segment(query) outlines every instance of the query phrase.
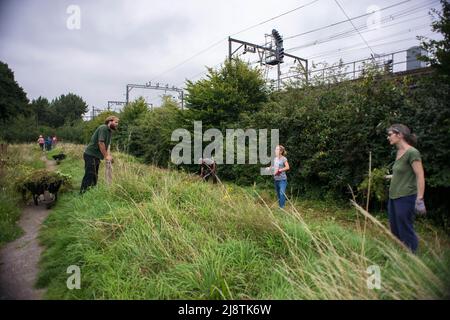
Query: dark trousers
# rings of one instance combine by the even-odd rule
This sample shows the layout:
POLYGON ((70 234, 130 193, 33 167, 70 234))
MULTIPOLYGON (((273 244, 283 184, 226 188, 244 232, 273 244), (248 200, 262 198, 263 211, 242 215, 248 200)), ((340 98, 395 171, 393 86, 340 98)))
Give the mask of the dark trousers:
POLYGON ((416 195, 411 195, 409 196, 401 197, 397 199, 389 199, 388 206, 389 221, 392 233, 408 247, 411 251, 415 253, 417 249, 418 245, 418 239, 413 226, 415 215, 415 205, 416 195))
POLYGON ((85 166, 85 174, 83 178, 81 186, 80 193, 84 193, 89 187, 94 186, 97 184, 100 159, 90 155, 84 153, 83 158, 84 156, 85 166))

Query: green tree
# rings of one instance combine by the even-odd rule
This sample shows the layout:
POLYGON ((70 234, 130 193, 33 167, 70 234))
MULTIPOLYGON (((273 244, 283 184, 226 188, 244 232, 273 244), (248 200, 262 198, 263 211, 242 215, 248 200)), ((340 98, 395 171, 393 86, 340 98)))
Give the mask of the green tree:
POLYGON ((57 98, 52 101, 50 107, 50 113, 49 115, 51 118, 49 125, 56 128, 66 124, 64 123, 71 124, 81 119, 82 119, 82 115, 88 111, 88 106, 84 100, 80 96, 70 93, 64 96, 64 94, 57 98))
POLYGON ((147 104, 144 98, 143 97, 139 97, 139 98, 125 106, 121 112, 120 115, 121 124, 123 123, 127 123, 131 124, 135 122, 136 122, 136 120, 144 116, 148 112, 149 112, 147 104))
POLYGON ((117 134, 115 138, 120 149, 130 153, 134 155, 142 155, 142 151, 138 150, 136 145, 131 142, 135 139, 136 131, 136 126, 139 120, 144 118, 149 112, 147 104, 143 97, 138 98, 124 107, 119 116, 120 118, 119 132, 117 134))
POLYGON ((264 78, 259 70, 250 68, 248 64, 240 60, 232 60, 231 62, 227 60, 221 69, 217 71, 209 67, 207 78, 195 82, 187 81, 187 95, 186 99, 188 111, 187 118, 191 120, 202 120, 204 128, 211 127, 224 129, 230 124, 235 124, 243 115, 253 113, 259 110, 264 102, 267 101, 268 94, 264 78))
POLYGON ((422 56, 422 60, 430 62, 431 66, 437 69, 439 73, 445 77, 447 81, 449 81, 450 67, 450 3, 446 0, 441 0, 442 12, 432 8, 431 14, 435 20, 432 24, 432 30, 435 32, 439 32, 443 35, 443 40, 435 40, 422 37, 417 37, 422 41, 421 46, 431 54, 431 57, 422 56))
POLYGON ((40 125, 50 125, 52 119, 50 116, 50 104, 47 98, 42 97, 38 97, 40 98, 35 99, 34 98, 30 104, 30 109, 35 115, 37 124, 40 125))
MULTIPOLYGON (((167 96, 163 98, 162 107, 155 108, 151 111, 137 113, 139 117, 134 117, 134 121, 130 124, 128 116, 125 118, 129 124, 126 130, 121 137, 125 138, 125 150, 134 155, 143 158, 144 162, 166 167, 170 159, 170 154, 172 147, 177 143, 171 141, 171 137, 172 131, 182 126, 183 113, 176 102, 167 96)), ((124 110, 124 113, 130 114, 129 110, 124 110)), ((121 130, 125 130, 121 124, 121 130)))
POLYGON ((0 120, 5 121, 9 119, 14 118, 19 115, 25 115, 29 112, 28 105, 29 100, 28 100, 25 92, 14 79, 14 72, 10 69, 6 63, 0 61, 0 120))

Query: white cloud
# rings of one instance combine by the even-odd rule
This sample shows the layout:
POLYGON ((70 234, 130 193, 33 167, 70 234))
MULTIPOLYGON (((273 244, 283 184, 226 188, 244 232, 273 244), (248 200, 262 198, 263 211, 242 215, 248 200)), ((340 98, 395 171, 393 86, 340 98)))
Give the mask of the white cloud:
MULTIPOLYGON (((237 0, 221 1, 217 0, 121 1, 29 1, 5 1, 0 8, 0 60, 7 62, 15 73, 16 79, 31 99, 42 95, 50 99, 68 92, 74 92, 80 95, 91 105, 103 108, 108 100, 123 100, 126 83, 144 83, 188 58, 217 41, 250 26, 307 3, 312 0, 263 0, 237 0), (67 30, 66 25, 66 7, 72 3, 81 7, 81 30, 67 30)), ((240 34, 236 38, 260 44, 264 42, 264 33, 270 33, 274 27, 285 37, 324 26, 346 18, 333 0, 321 0, 316 3, 240 34)), ((430 7, 439 7, 437 1, 412 0, 405 4, 381 13, 384 17, 420 6, 424 8, 398 19, 418 17, 412 21, 364 34, 368 42, 375 45, 392 42, 388 45, 376 47, 377 53, 407 48, 418 42, 413 40, 396 43, 392 41, 430 32, 426 29, 399 34, 394 37, 389 37, 407 28, 422 25, 428 21, 424 16, 430 7), (374 41, 385 36, 387 41, 374 41)), ((183 83, 186 78, 205 70, 204 65, 212 66, 223 62, 228 52, 228 45, 226 40, 219 45, 171 71, 163 74, 155 80, 172 85, 183 83)), ((334 63, 342 54, 348 60, 366 57, 371 53, 367 48, 340 53, 337 49, 352 46, 364 45, 359 35, 306 47, 293 53, 302 57, 308 57, 329 51, 336 51, 320 59, 334 63)), ((284 41, 285 47, 290 48, 303 45, 315 40, 326 38, 337 32, 352 29, 349 22, 334 27, 284 41)), ((350 17, 364 14, 369 6, 375 5, 382 8, 402 1, 376 0, 365 0, 361 1, 339 0, 350 17)), ((132 95, 142 94, 155 102, 162 92, 136 91, 132 95)), ((360 25, 366 23, 363 18, 354 23, 360 25)), ((252 61, 257 57, 247 55, 252 61)))

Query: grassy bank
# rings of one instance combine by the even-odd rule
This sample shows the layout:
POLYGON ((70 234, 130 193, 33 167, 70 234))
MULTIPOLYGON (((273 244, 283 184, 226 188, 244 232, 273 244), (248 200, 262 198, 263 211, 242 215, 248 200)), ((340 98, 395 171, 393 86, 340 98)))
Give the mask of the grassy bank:
POLYGON ((0 246, 5 243, 13 240, 21 235, 22 231, 16 224, 19 218, 24 203, 20 194, 15 188, 15 178, 28 170, 45 168, 44 162, 40 159, 42 152, 37 145, 31 144, 22 144, 20 145, 9 145, 7 154, 1 155, 4 163, 0 173, 0 246))
POLYGON ((81 196, 77 193, 83 173, 82 146, 61 145, 57 151, 62 150, 69 156, 59 164, 59 170, 73 176, 74 192, 62 194, 47 221, 40 237, 47 248, 42 258, 38 285, 48 288, 47 299, 66 299, 406 299, 443 298, 447 295, 450 276, 450 251, 448 241, 440 231, 428 228, 424 222, 419 222, 420 250, 418 256, 411 255, 393 240, 380 228, 369 222, 364 226, 364 218, 353 209, 330 206, 326 203, 294 199, 285 210, 278 209, 272 192, 228 184, 224 186, 201 183, 195 176, 144 165, 123 154, 115 154, 114 183, 109 187, 105 186, 103 162, 100 171, 99 185, 81 196), (67 290, 67 268, 72 265, 80 266, 81 273, 81 290, 67 290), (381 289, 369 289, 367 267, 377 265, 381 273, 381 289))

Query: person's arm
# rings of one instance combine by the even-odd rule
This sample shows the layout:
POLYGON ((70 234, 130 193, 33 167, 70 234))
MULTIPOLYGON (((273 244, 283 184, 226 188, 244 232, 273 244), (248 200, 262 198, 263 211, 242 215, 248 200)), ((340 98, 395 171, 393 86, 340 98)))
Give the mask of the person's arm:
POLYGON ((417 199, 423 200, 425 188, 425 184, 424 171, 423 166, 421 161, 413 161, 411 165, 414 171, 416 176, 417 186, 417 199))
POLYGON ((284 172, 290 170, 290 167, 288 162, 286 159, 284 168, 280 169, 279 168, 279 172, 284 172))
POLYGON ((100 151, 105 159, 105 160, 109 161, 113 160, 112 159, 111 155, 108 152, 104 141, 99 141, 98 143, 100 151))

